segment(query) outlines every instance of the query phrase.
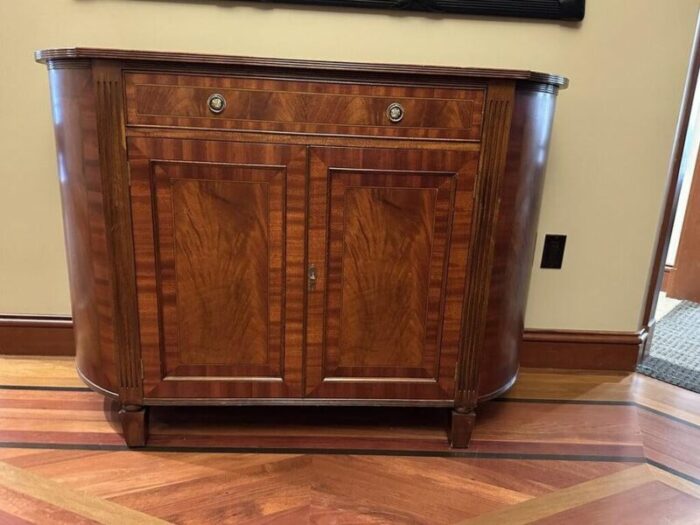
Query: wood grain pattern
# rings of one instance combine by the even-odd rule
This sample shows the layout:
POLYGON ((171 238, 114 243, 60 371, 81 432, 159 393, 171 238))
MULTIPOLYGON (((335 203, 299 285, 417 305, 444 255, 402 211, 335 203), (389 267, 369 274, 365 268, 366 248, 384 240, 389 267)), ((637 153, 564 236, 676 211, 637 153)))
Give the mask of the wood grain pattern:
POLYGON ((64 383, 65 358, 28 359, 20 368, 6 357, 0 360, 0 381, 29 385, 37 379, 35 390, 0 389, 0 518, 10 523, 145 523, 163 521, 174 523, 276 523, 322 520, 344 523, 377 523, 398 522, 424 524, 474 523, 643 523, 693 523, 700 507, 700 480, 687 469, 695 456, 693 427, 679 417, 699 411, 698 395, 636 374, 564 372, 525 370, 513 392, 522 398, 485 404, 469 451, 449 450, 444 440, 444 427, 434 410, 384 410, 361 408, 344 414, 334 408, 326 411, 270 408, 276 414, 260 414, 261 408, 230 409, 216 417, 212 408, 196 413, 179 408, 155 408, 152 444, 137 453, 121 446, 119 422, 114 420, 117 403, 105 405, 101 396, 90 391, 53 391, 41 389, 64 383), (650 413, 645 406, 655 406, 672 412, 650 413), (662 461, 659 468, 644 463, 662 461), (659 421, 639 416, 650 414, 659 421))
POLYGON ((126 406, 128 407, 122 407, 119 411, 119 417, 125 442, 130 447, 144 447, 148 439, 149 426, 148 415, 148 408, 143 406, 137 407, 126 406))
POLYGON ((153 61, 152 67, 158 68, 158 62, 171 67, 180 63, 190 68, 195 64, 226 66, 235 66, 239 71, 248 68, 285 70, 286 69, 297 69, 309 74, 319 71, 324 72, 351 72, 355 77, 359 73, 385 73, 395 78, 399 75, 433 77, 448 77, 521 80, 536 83, 550 84, 561 89, 568 87, 568 79, 561 76, 531 71, 477 68, 413 65, 341 62, 252 57, 174 52, 143 51, 75 47, 71 48, 54 48, 35 51, 35 60, 53 67, 64 61, 71 61, 82 58, 96 59, 131 60, 146 65, 153 61))
MULTIPOLYGON (((640 349, 646 338, 646 333, 576 331, 572 330, 524 330, 521 344, 517 341, 517 336, 505 338, 493 328, 493 319, 487 326, 487 336, 496 341, 490 349, 503 351, 500 341, 506 341, 511 345, 520 345, 519 361, 522 366, 530 368, 547 368, 585 370, 608 370, 631 371, 635 369, 640 349)), ((0 318, 0 354, 11 355, 37 356, 60 355, 69 356, 76 355, 72 321, 68 316, 56 322, 33 317, 18 320, 14 317, 0 318)), ((480 378, 480 397, 486 397, 499 388, 503 377, 507 377, 508 373, 499 376, 484 373, 480 378)), ((514 375, 518 364, 516 360, 510 372, 514 375)), ((502 319, 496 318, 497 324, 502 325, 502 319)), ((485 373, 490 368, 484 368, 485 373)))
MULTIPOLYGON (((463 522, 472 525, 493 525, 505 523, 516 525, 523 525, 531 523, 571 523, 566 516, 560 516, 560 521, 548 521, 561 513, 572 512, 577 519, 584 519, 586 523, 606 523, 595 519, 591 514, 584 512, 578 515, 578 509, 592 502, 601 502, 604 498, 645 487, 654 480, 645 464, 597 479, 554 492, 539 498, 530 500, 495 513, 488 514, 463 522)), ((638 523, 641 515, 634 515, 634 523, 638 523)), ((609 511, 616 509, 615 505, 604 507, 609 511)), ((616 514, 616 523, 624 514, 616 514)))
POLYGON ((77 364, 85 377, 109 391, 117 392, 119 388, 118 370, 115 353, 115 312, 113 304, 113 276, 108 255, 107 224, 100 158, 99 154, 96 97, 91 69, 69 69, 50 70, 52 106, 55 112, 54 119, 54 132, 60 153, 57 157, 69 275, 77 364))
POLYGON ((471 199, 477 156, 469 153, 398 150, 392 151, 312 148, 310 170, 309 262, 320 270, 316 287, 308 296, 307 359, 307 394, 316 397, 341 397, 447 399, 451 398, 457 340, 454 304, 461 304, 469 233, 461 227, 471 221, 471 199))
POLYGON ((68 316, 29 316, 7 315, 0 317, 0 355, 39 355, 68 356, 75 355, 75 343, 72 319, 68 316))
MULTIPOLYGON (((341 200, 342 210, 336 210, 331 203, 330 215, 334 218, 340 214, 341 226, 331 222, 329 266, 342 265, 342 275, 333 275, 340 278, 340 313, 336 318, 339 325, 339 334, 327 335, 327 340, 337 338, 339 368, 401 367, 414 368, 423 364, 423 349, 426 337, 427 298, 429 294, 431 262, 437 194, 434 189, 421 188, 361 186, 350 178, 346 181, 351 187, 339 191, 340 195, 331 198, 341 200)), ((338 178, 334 176, 332 186, 338 178)), ((437 262, 441 274, 442 266, 437 262)))
MULTIPOLYGON (((265 169, 232 165, 226 166, 155 162, 151 164, 156 187, 158 226, 157 234, 162 285, 165 345, 177 349, 177 362, 186 365, 267 365, 270 345, 275 348, 275 355, 279 355, 282 341, 282 280, 284 173, 280 168, 265 169), (164 299, 172 295, 176 298, 174 302, 164 299)), ((176 365, 168 369, 177 376, 176 365)))
POLYGON ((700 479, 700 425, 683 419, 679 420, 673 420, 663 417, 664 412, 658 413, 648 410, 640 411, 639 419, 643 429, 643 442, 645 449, 645 455, 651 460, 658 464, 666 466, 677 472, 681 472, 694 479, 700 479))
POLYGON ((139 324, 136 297, 136 285, 129 189, 129 171, 124 133, 121 68, 109 62, 98 62, 93 66, 92 77, 94 82, 98 145, 100 153, 99 159, 105 222, 108 270, 112 287, 112 304, 114 311, 114 345, 119 351, 115 352, 119 373, 119 396, 124 405, 139 405, 143 402, 142 372, 138 331, 139 324))
MULTIPOLYGON (((439 140, 418 140, 397 138, 371 137, 344 135, 305 135, 247 131, 204 129, 197 129, 197 138, 205 140, 219 140, 239 142, 258 142, 280 144, 290 144, 314 146, 394 148, 405 149, 425 149, 440 150, 445 149, 446 142, 439 140)), ((192 139, 192 130, 187 128, 169 128, 138 126, 129 126, 126 130, 127 137, 192 139)), ((476 142, 449 142, 450 149, 465 151, 480 151, 480 144, 476 142)))
MULTIPOLYGON (((99 345, 78 345, 81 373, 89 387, 114 398, 108 379, 94 374, 105 367, 120 378, 116 389, 126 412, 138 412, 143 405, 344 404, 455 406, 470 423, 477 400, 493 397, 509 388, 515 379, 518 349, 546 146, 549 138, 554 95, 565 79, 528 72, 342 64, 193 55, 75 49, 40 52, 37 56, 55 75, 72 73, 86 85, 58 104, 84 104, 86 123, 72 127, 71 144, 59 143, 60 154, 87 139, 87 152, 76 155, 68 167, 78 174, 94 156, 98 186, 73 176, 75 197, 67 203, 69 245, 74 246, 78 284, 73 290, 92 318, 81 325, 99 335, 99 345), (221 115, 209 114, 204 96, 215 90, 230 99, 221 115), (384 111, 389 101, 399 101, 407 110, 402 121, 388 125, 384 111), (307 290, 306 273, 311 264, 319 270, 316 290, 307 290), (116 366, 106 355, 119 356, 116 366)), ((466 441, 468 427, 457 430, 466 441)))
MULTIPOLYGON (((65 509, 77 515, 62 516, 69 522, 73 523, 82 516, 82 523, 122 524, 126 525, 133 524, 164 524, 162 520, 144 514, 126 507, 64 488, 58 483, 53 482, 42 477, 4 463, 0 463, 0 486, 9 487, 14 491, 39 499, 59 509, 65 509)), ((60 515, 52 514, 52 518, 61 519, 60 515)))
POLYGON ((301 386, 301 324, 303 320, 304 253, 303 230, 305 219, 305 149, 283 146, 194 141, 130 139, 132 191, 144 365, 147 398, 212 397, 295 397, 301 386))
POLYGON ((607 524, 612 520, 621 525, 655 525, 661 523, 684 525, 700 523, 700 503, 697 498, 669 486, 659 480, 650 480, 643 485, 619 492, 537 520, 537 525, 552 525, 564 523, 575 523, 583 521, 589 524, 607 524))
POLYGON ((240 130, 343 135, 356 135, 473 141, 480 137, 484 89, 458 89, 351 83, 324 83, 229 76, 211 76, 140 73, 125 74, 126 92, 127 124, 141 126, 216 128, 240 130), (228 104, 220 114, 213 114, 207 107, 208 97, 215 93, 222 95, 228 104), (399 123, 392 123, 385 114, 388 106, 396 101, 405 108, 405 115, 399 123))
MULTIPOLYGON (((281 239, 277 239, 273 246, 268 236, 270 229, 270 197, 267 183, 235 182, 232 177, 222 180, 189 180, 182 178, 171 178, 170 198, 172 202, 176 284, 180 357, 184 364, 264 364, 268 359, 269 312, 270 248, 281 250, 281 239)), ((276 195, 275 220, 281 221, 282 204, 281 195, 276 195)), ((278 264, 276 299, 281 299, 280 263, 278 264)), ((212 170, 206 168, 200 176, 213 178, 212 170)), ((279 304, 275 318, 279 335, 279 304)), ((273 344, 281 344, 278 334, 273 344)), ((276 224, 276 231, 281 232, 281 224, 276 224)))
MULTIPOLYGON (((478 388, 481 396, 493 395, 503 391, 504 378, 514 377, 518 369, 518 356, 523 350, 523 336, 524 318, 537 235, 537 224, 544 181, 548 147, 554 113, 555 95, 525 89, 519 84, 515 92, 504 171, 498 195, 498 220, 493 233, 493 254, 481 361, 478 388), (493 365, 484 366, 487 361, 493 365)), ((558 362, 553 359, 549 361, 543 359, 538 366, 557 366, 558 362)))
MULTIPOLYGON (((472 226, 472 256, 469 261, 467 288, 464 298, 464 311, 462 321, 462 338, 460 346, 456 379, 455 408, 458 412, 472 413, 478 401, 479 391, 479 372, 484 344, 489 297, 488 284, 491 278, 494 252, 494 233, 498 222, 499 204, 498 196, 502 177, 505 170, 513 100, 515 93, 513 83, 494 84, 490 85, 486 102, 484 132, 485 137, 479 165, 479 174, 475 191, 475 217, 472 226)), ((452 440, 454 446, 466 446, 469 434, 455 424, 454 429, 459 429, 459 436, 467 436, 466 440, 452 440)))
POLYGON ((84 388, 83 384, 76 374, 76 361, 74 357, 62 356, 41 357, 31 356, 10 356, 0 355, 0 385, 19 386, 42 386, 84 388))
MULTIPOLYGON (((686 417, 698 396, 673 388, 655 388, 657 382, 640 376, 525 371, 514 392, 525 399, 486 404, 480 410, 481 425, 477 426, 469 454, 510 453, 569 455, 612 455, 629 458, 642 456, 644 434, 640 434, 637 406, 630 403, 640 394, 646 405, 669 411, 672 415, 686 417), (566 403, 577 399, 593 401, 588 403, 566 403), (686 411, 673 408, 674 403, 686 411)), ((447 410, 354 407, 341 410, 335 408, 265 407, 201 408, 194 412, 176 407, 152 407, 150 446, 218 446, 254 448, 300 448, 319 451, 345 448, 405 451, 429 451, 440 454, 464 454, 451 451, 444 438, 447 410)), ((112 424, 114 405, 104 405, 100 396, 88 391, 18 390, 0 388, 0 422, 3 426, 0 442, 27 438, 38 443, 118 443, 118 424, 112 424)), ((37 382, 42 387, 66 384, 63 360, 50 367, 35 358, 17 366, 16 361, 0 361, 0 378, 5 385, 37 382)))
POLYGON ((582 332, 562 330, 525 330, 520 355, 520 365, 532 368, 544 368, 634 371, 643 345, 647 337, 646 332, 635 333, 605 332, 582 332))

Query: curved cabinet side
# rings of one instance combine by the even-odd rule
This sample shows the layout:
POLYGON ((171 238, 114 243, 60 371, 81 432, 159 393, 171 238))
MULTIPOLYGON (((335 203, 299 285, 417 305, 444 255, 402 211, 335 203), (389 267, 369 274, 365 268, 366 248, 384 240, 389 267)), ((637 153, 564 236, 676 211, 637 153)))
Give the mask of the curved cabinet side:
POLYGON ((506 391, 513 383, 518 372, 520 348, 524 326, 524 317, 536 238, 536 231, 543 186, 545 168, 556 99, 556 94, 539 89, 535 86, 522 83, 517 86, 505 171, 499 194, 500 202, 489 296, 489 302, 479 378, 479 398, 483 400, 498 396, 506 391))
POLYGON ((95 100, 90 61, 67 61, 50 65, 49 72, 63 214, 64 230, 76 347, 76 365, 81 376, 91 388, 116 397, 117 388, 116 369, 113 340, 113 314, 110 300, 112 296, 106 259, 107 247, 100 176, 96 125, 95 100))

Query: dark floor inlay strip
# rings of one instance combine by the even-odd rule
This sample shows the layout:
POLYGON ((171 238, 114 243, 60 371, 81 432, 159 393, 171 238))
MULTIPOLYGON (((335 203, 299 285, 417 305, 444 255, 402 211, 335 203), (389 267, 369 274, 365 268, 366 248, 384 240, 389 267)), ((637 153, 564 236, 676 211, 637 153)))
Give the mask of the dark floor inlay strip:
POLYGON ((638 402, 632 401, 598 400, 579 400, 557 399, 518 398, 498 398, 491 401, 497 402, 512 403, 557 404, 586 405, 633 406, 657 415, 691 427, 696 429, 700 429, 700 425, 647 406, 638 402))
POLYGON ((679 477, 700 486, 700 479, 662 464, 653 460, 647 459, 646 463, 653 466, 665 471, 675 476, 679 477))
POLYGON ((123 451, 130 450, 126 445, 110 444, 91 444, 69 443, 48 443, 26 442, 0 442, 0 448, 36 449, 47 450, 83 450, 106 451, 123 451))
POLYGON ((623 406, 634 406, 637 404, 633 401, 603 400, 594 400, 550 399, 526 398, 497 398, 492 401, 499 402, 522 403, 547 404, 560 404, 583 405, 600 405, 623 406))
POLYGON ((666 413, 661 411, 641 404, 637 404, 638 408, 673 421, 700 430, 700 425, 666 413))
POLYGON ((426 451, 420 450, 360 449, 347 448, 327 449, 320 449, 293 447, 281 448, 194 446, 168 446, 156 445, 135 449, 129 449, 126 445, 104 444, 47 443, 13 442, 0 442, 0 448, 54 449, 61 450, 93 450, 116 451, 132 450, 138 452, 156 452, 219 453, 299 454, 314 455, 367 455, 415 457, 444 457, 478 459, 550 460, 561 461, 611 462, 626 463, 642 463, 646 461, 644 457, 634 456, 579 455, 571 454, 542 454, 480 452, 449 450, 426 451))
POLYGON ((39 391, 61 391, 84 392, 92 392, 88 387, 82 387, 78 386, 74 387, 68 386, 45 386, 23 385, 0 385, 0 390, 16 390, 39 391))

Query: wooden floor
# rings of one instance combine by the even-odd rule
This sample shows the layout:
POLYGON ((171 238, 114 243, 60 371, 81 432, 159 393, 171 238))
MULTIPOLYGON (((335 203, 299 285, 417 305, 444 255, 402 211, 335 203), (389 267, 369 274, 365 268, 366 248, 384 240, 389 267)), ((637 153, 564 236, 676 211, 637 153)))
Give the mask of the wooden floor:
POLYGON ((526 369, 509 395, 482 407, 471 447, 463 451, 450 450, 445 437, 446 413, 440 409, 219 409, 197 410, 166 408, 153 410, 150 447, 140 452, 124 448, 112 404, 85 388, 76 377, 71 359, 0 357, 0 524, 9 523, 139 523, 220 523, 361 524, 367 523, 572 524, 623 524, 700 523, 700 396, 635 374, 557 372, 526 369))

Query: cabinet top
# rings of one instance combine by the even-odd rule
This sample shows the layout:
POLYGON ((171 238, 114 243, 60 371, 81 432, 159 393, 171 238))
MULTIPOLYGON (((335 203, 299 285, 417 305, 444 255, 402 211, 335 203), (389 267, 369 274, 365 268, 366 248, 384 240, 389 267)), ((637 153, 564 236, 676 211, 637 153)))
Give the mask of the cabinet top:
POLYGON ((397 64, 363 63, 251 57, 207 54, 90 48, 75 47, 73 48, 54 48, 35 51, 35 60, 40 63, 49 64, 63 60, 90 59, 129 61, 155 63, 161 62, 227 66, 256 67, 283 70, 302 70, 353 73, 383 73, 420 76, 519 80, 551 85, 564 90, 568 85, 568 79, 562 76, 526 70, 496 69, 397 64))

